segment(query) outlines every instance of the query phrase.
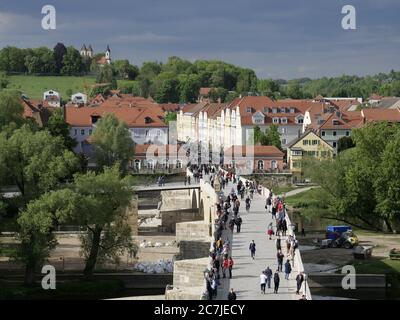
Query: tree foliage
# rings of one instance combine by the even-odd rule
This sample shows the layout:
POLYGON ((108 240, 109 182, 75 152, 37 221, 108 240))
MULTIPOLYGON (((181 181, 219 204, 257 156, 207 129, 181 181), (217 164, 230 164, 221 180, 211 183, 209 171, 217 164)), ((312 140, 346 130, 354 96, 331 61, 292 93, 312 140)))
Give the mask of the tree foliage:
POLYGON ((92 135, 92 140, 94 148, 97 164, 100 169, 104 166, 110 167, 118 163, 122 171, 126 170, 128 162, 132 157, 134 153, 134 147, 131 135, 125 123, 121 122, 112 114, 107 114, 97 122, 96 127, 92 135))
POLYGON ((333 160, 317 161, 307 160, 303 165, 306 175, 321 186, 330 196, 320 200, 330 204, 332 214, 331 218, 362 228, 373 230, 394 230, 400 223, 398 200, 398 180, 399 174, 398 155, 400 126, 383 122, 368 125, 364 128, 353 131, 353 139, 355 143, 355 147, 342 152, 333 160))

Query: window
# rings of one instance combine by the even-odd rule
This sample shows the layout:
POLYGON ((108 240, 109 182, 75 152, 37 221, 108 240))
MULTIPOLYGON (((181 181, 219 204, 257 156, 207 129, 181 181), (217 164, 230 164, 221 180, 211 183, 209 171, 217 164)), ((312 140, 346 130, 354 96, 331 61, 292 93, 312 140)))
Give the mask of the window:
POLYGON ((81 135, 85 135, 85 129, 81 129, 81 135))
POLYGON ((333 136, 337 136, 337 132, 335 131, 333 131, 333 136))
POLYGON ((287 132, 287 128, 281 128, 281 132, 282 134, 286 134, 287 132))
POLYGON ((257 168, 258 166, 258 170, 263 170, 264 168, 264 161, 263 160, 259 160, 258 163, 257 168))
POLYGON ((268 113, 269 112, 269 108, 268 107, 264 107, 264 113, 268 113))
POLYGON ((346 135, 347 137, 350 136, 350 132, 348 131, 346 131, 346 135))
POLYGON ((281 118, 281 123, 283 124, 287 124, 287 118, 281 118))
POLYGON ((78 134, 78 130, 76 129, 74 129, 74 135, 76 136, 78 134))
POLYGON ((276 160, 272 160, 271 163, 271 169, 275 170, 276 168, 277 170, 277 161, 276 160))
POLYGON ((301 168, 301 162, 295 161, 293 163, 293 168, 301 168))
POLYGON ((100 116, 93 115, 92 114, 91 119, 92 124, 96 124, 100 118, 100 116))
POLYGON ((252 108, 251 107, 247 107, 246 110, 247 113, 251 113, 252 112, 252 108))
POLYGON ((333 125, 339 125, 339 123, 340 125, 339 120, 334 119, 333 121, 333 125))
POLYGON ((89 135, 93 134, 92 133, 92 129, 89 129, 89 135))
POLYGON ((157 136, 161 136, 161 130, 157 130, 157 136))
POLYGON ((296 118, 296 123, 299 124, 303 124, 304 120, 303 117, 298 117, 300 118, 296 118))
POLYGON ((149 117, 145 117, 145 123, 148 124, 152 122, 152 119, 149 117))
POLYGON ((337 147, 337 143, 335 142, 333 142, 333 148, 336 148, 337 147))
POLYGON ((318 140, 312 140, 312 145, 317 145, 318 144, 318 140))
POLYGON ((281 142, 283 145, 286 145, 287 141, 287 139, 282 139, 281 142))
POLYGON ((321 134, 323 137, 324 137, 326 133, 324 132, 326 131, 322 131, 321 134))
POLYGON ((286 108, 280 108, 280 112, 282 113, 286 113, 286 108))
POLYGON ((273 118, 273 122, 274 124, 278 124, 279 122, 279 118, 273 118))
POLYGON ((309 140, 303 140, 303 145, 309 145, 309 140))
POLYGON ((301 156, 302 155, 302 151, 300 150, 293 150, 292 153, 293 156, 301 156))
POLYGON ((277 108, 273 108, 272 111, 272 113, 276 114, 277 112, 278 114, 278 109, 277 108))
POLYGON ((295 108, 290 108, 290 113, 295 113, 295 108))

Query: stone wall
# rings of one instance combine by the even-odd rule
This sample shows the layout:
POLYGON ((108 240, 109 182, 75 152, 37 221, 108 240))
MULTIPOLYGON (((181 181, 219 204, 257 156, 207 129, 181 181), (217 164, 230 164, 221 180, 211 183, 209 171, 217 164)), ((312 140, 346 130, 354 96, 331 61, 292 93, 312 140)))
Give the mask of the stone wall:
POLYGON ((161 194, 162 202, 160 210, 163 211, 174 211, 178 209, 188 209, 192 208, 192 203, 191 194, 190 190, 175 190, 173 191, 161 191, 161 194))
POLYGON ((206 240, 211 241, 210 234, 210 225, 202 221, 196 221, 194 222, 185 222, 176 224, 176 241, 179 242, 183 240, 206 240))
POLYGON ((137 195, 134 195, 131 201, 129 206, 127 208, 127 222, 130 227, 131 227, 133 237, 138 235, 138 199, 137 195))
POLYGON ((162 223, 162 230, 165 232, 176 233, 176 226, 178 223, 203 220, 203 216, 200 214, 198 209, 181 209, 183 210, 169 211, 162 211, 160 212, 162 223))
POLYGON ((204 272, 209 265, 210 260, 207 256, 207 258, 194 259, 186 260, 175 261, 174 265, 173 286, 178 288, 191 287, 202 287, 205 285, 204 276, 204 272))
POLYGON ((205 240, 191 241, 181 240, 179 243, 179 247, 180 251, 175 260, 194 259, 203 258, 208 256, 210 252, 210 246, 211 248, 210 242, 209 240, 205 240))

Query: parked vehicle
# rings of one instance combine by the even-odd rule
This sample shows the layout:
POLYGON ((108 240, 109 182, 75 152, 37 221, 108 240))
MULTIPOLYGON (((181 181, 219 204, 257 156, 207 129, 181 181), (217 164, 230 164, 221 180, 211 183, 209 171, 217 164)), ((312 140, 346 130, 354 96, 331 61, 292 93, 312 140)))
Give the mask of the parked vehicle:
POLYGON ((345 226, 328 226, 327 228, 327 232, 326 236, 328 240, 328 246, 334 248, 342 248, 350 249, 359 244, 359 241, 357 237, 352 230, 351 227, 345 226))

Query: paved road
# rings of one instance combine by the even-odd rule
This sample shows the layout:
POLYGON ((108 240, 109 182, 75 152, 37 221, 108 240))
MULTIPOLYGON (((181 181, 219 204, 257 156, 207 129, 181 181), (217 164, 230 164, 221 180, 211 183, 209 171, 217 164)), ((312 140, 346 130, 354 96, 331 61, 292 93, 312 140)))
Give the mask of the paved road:
MULTIPOLYGON (((267 289, 265 295, 261 294, 259 277, 261 273, 268 265, 274 273, 277 269, 275 237, 270 241, 266 234, 267 226, 272 220, 271 215, 266 213, 265 206, 265 199, 257 194, 252 202, 250 212, 246 213, 243 202, 241 205, 239 213, 243 219, 242 232, 233 234, 232 244, 232 256, 235 262, 232 279, 221 279, 222 285, 218 291, 218 300, 226 300, 230 288, 234 288, 238 300, 297 300, 301 297, 295 294, 296 288, 296 284, 295 280, 296 274, 292 273, 289 280, 284 280, 284 273, 280 272, 280 285, 278 294, 273 294, 273 282, 271 285, 271 289, 267 289), (255 260, 251 259, 249 251, 249 245, 252 240, 255 240, 257 250, 255 260)), ((230 231, 225 231, 224 236, 232 238, 230 231)), ((225 190, 227 194, 232 189, 232 183, 225 190)), ((283 254, 286 254, 286 249, 282 241, 283 254)), ((284 263, 287 261, 285 255, 284 263)))

